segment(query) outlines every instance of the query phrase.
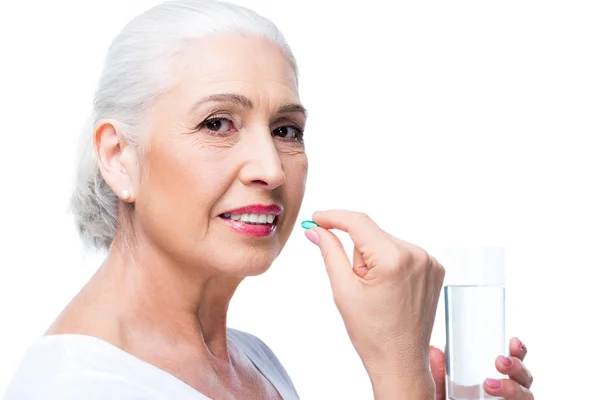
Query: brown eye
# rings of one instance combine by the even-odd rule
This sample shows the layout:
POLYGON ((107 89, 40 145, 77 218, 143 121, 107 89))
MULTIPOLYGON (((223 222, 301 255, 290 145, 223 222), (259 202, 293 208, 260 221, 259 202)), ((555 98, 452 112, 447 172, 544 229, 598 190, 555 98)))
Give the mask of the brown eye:
POLYGON ((298 128, 293 126, 281 126, 283 127, 276 128, 273 132, 273 136, 278 136, 284 139, 289 140, 301 140, 303 135, 302 131, 298 128))
POLYGON ((224 133, 229 132, 233 130, 233 122, 225 118, 213 118, 205 121, 204 126, 209 131, 216 133, 224 133))

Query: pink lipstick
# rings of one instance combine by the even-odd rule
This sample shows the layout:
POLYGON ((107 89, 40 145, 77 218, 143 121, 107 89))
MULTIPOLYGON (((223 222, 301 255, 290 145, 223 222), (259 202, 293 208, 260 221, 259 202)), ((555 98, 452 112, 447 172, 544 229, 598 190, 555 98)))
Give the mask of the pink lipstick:
POLYGON ((282 207, 275 205, 258 205, 250 205, 230 210, 220 215, 221 220, 231 227, 236 232, 255 237, 263 237, 268 236, 274 232, 278 222, 278 217, 283 211, 282 207))

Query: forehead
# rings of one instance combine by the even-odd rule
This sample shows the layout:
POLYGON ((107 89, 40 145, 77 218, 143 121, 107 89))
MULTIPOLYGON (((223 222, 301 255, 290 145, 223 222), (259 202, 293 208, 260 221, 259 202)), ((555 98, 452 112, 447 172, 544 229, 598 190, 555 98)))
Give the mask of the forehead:
POLYGON ((230 36, 214 36, 191 41, 182 56, 174 65, 175 92, 183 97, 181 101, 196 99, 200 97, 216 93, 226 92, 242 94, 250 98, 265 97, 272 102, 286 102, 298 100, 296 77, 291 62, 278 45, 272 43, 264 39, 248 37, 230 36))

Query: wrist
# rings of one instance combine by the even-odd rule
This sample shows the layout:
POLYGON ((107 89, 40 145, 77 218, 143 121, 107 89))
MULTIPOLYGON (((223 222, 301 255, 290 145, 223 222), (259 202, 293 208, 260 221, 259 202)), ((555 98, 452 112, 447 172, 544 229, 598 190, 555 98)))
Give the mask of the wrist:
POLYGON ((375 400, 433 400, 435 395, 435 384, 430 369, 428 347, 418 343, 414 344, 396 339, 395 343, 402 343, 402 346, 384 346, 382 342, 378 342, 376 348, 370 347, 366 349, 362 348, 359 353, 372 384, 375 400))
POLYGON ((370 375, 375 400, 433 400, 435 395, 435 386, 432 374, 428 371, 413 371, 402 374, 395 373, 385 374, 376 374, 370 375))

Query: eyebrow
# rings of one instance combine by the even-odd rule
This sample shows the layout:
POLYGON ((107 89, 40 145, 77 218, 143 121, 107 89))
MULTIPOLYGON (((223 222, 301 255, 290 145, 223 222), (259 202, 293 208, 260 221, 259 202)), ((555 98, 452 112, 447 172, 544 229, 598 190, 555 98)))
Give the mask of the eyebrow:
MULTIPOLYGON (((196 102, 190 109, 190 113, 194 112, 201 106, 206 103, 215 102, 223 102, 235 104, 242 108, 249 109, 253 108, 254 106, 251 100, 245 96, 233 93, 221 93, 219 94, 213 94, 205 97, 196 102)), ((277 111, 277 113, 293 113, 295 112, 303 114, 305 118, 309 115, 304 106, 300 104, 287 104, 280 107, 277 111)))

